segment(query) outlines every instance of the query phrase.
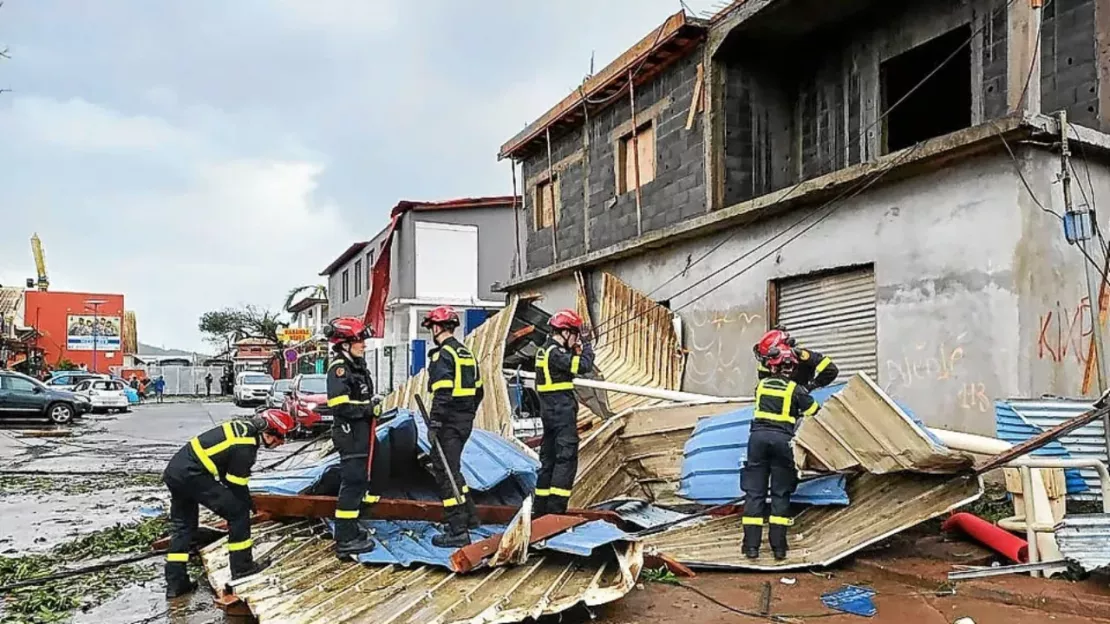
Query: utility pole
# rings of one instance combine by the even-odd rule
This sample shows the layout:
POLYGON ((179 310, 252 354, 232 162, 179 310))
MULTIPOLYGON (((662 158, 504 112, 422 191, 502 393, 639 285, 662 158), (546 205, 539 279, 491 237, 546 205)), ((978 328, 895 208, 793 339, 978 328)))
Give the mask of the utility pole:
MULTIPOLYGON (((1090 253, 1092 249, 1100 248, 1100 245, 1090 245, 1097 222, 1093 205, 1084 206, 1077 210, 1073 205, 1073 199, 1071 191, 1071 172, 1069 135, 1069 125, 1066 111, 1059 111, 1059 118, 1061 149, 1061 179, 1065 210, 1065 232, 1069 243, 1078 244, 1083 254, 1083 263, 1088 293, 1090 319, 1092 327, 1092 340, 1094 348, 1088 352, 1095 356, 1099 393, 1100 397, 1107 389, 1107 381, 1110 376, 1107 371, 1107 359, 1104 353, 1103 333, 1100 321, 1101 296, 1104 279, 1093 259, 1097 256, 1090 253)), ((1104 440, 1108 452, 1110 452, 1110 414, 1103 416, 1104 440)))
POLYGON ((92 372, 97 373, 97 357, 99 326, 99 307, 107 302, 103 300, 89 300, 85 302, 87 306, 91 306, 93 309, 94 320, 92 334, 93 339, 92 360, 92 372))

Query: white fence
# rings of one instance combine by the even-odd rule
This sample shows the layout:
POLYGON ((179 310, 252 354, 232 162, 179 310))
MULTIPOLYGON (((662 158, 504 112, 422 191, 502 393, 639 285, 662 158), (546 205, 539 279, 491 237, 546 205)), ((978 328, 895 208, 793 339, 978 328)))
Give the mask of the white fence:
POLYGON ((152 380, 161 375, 165 381, 164 395, 205 395, 206 391, 205 378, 210 373, 212 377, 212 393, 217 396, 220 392, 220 379, 225 369, 221 366, 148 366, 147 371, 147 377, 152 380))

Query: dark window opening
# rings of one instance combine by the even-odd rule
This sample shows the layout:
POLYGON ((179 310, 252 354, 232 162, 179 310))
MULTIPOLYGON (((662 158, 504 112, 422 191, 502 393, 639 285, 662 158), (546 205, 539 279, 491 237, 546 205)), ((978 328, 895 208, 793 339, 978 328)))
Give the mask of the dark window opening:
POLYGON ((966 45, 971 36, 970 25, 958 28, 882 63, 881 74, 883 85, 884 139, 887 153, 908 147, 918 142, 971 126, 971 61, 970 46, 966 45))

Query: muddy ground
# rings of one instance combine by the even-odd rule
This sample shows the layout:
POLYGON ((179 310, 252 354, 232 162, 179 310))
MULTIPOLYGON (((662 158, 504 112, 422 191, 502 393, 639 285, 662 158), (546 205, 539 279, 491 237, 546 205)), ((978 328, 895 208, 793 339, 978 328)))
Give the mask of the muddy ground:
MULTIPOLYGON (((679 584, 644 580, 628 597, 616 603, 588 609, 580 607, 551 620, 566 623, 700 622, 711 623, 770 621, 736 612, 758 612, 765 585, 771 588, 771 614, 813 616, 831 624, 865 620, 857 616, 832 614, 820 604, 820 594, 847 584, 873 586, 878 614, 871 622, 943 624, 968 616, 978 624, 1110 622, 1110 581, 1100 576, 1079 582, 1049 581, 1014 576, 957 585, 954 594, 944 577, 954 564, 984 563, 990 555, 968 544, 946 541, 929 529, 864 553, 828 571, 781 574, 741 574, 704 572, 679 584)), ((170 456, 194 434, 232 417, 251 413, 224 403, 191 402, 140 406, 130 414, 88 417, 74 424, 67 437, 40 437, 47 428, 39 424, 4 422, 0 429, 0 555, 50 571, 61 560, 76 561, 88 554, 104 556, 117 546, 120 552, 140 552, 149 531, 156 530, 169 500, 158 476, 170 456)), ((160 559, 151 559, 114 573, 68 580, 49 596, 37 596, 55 617, 88 624, 193 623, 242 622, 243 618, 229 618, 213 606, 211 591, 204 589, 178 604, 168 605, 163 596, 160 559), (73 595, 90 604, 70 610, 73 595)), ((261 451, 259 466, 266 466, 297 450, 303 443, 293 443, 277 451, 261 451)), ((34 621, 27 617, 0 611, 0 622, 34 621)))

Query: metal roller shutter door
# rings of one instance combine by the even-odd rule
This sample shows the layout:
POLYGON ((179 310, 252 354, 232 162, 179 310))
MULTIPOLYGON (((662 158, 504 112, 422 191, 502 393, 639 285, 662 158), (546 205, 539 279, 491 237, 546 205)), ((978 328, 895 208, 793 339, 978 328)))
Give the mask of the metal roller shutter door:
POLYGON ((874 270, 869 268, 783 280, 778 283, 777 322, 785 327, 801 346, 812 348, 832 358, 840 370, 839 380, 845 380, 857 372, 865 372, 877 381, 877 332, 874 270))

